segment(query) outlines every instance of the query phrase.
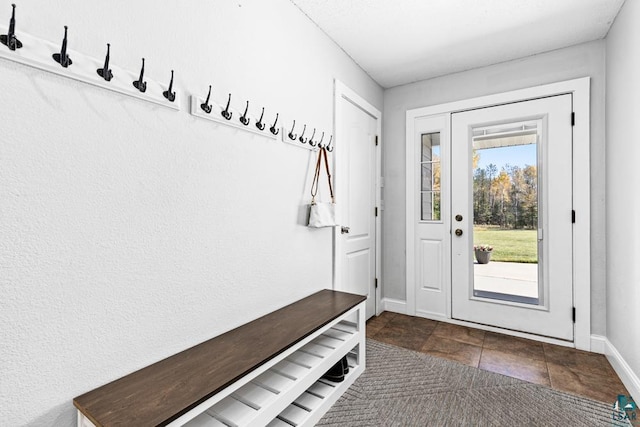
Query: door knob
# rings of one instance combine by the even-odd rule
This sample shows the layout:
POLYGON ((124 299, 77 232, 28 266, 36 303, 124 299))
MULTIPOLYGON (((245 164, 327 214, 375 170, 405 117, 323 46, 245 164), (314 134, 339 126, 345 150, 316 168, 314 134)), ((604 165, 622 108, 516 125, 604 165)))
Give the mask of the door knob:
POLYGON ((341 229, 341 234, 348 234, 350 230, 350 227, 344 226, 342 226, 341 229))
POLYGON ((459 214, 458 213, 455 217, 455 220, 459 222, 463 220, 463 216, 459 214))
POLYGON ((460 229, 456 229, 455 231, 455 235, 457 236, 461 236, 463 233, 464 232, 460 229))

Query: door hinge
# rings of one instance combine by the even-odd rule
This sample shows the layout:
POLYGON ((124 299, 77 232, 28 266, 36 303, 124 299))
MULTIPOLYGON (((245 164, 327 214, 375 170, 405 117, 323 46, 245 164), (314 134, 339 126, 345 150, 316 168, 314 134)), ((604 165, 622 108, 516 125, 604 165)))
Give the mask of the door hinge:
POLYGON ((576 221, 576 214, 575 210, 572 210, 572 223, 575 223, 576 221))
POLYGON ((376 277, 374 280, 375 283, 375 287, 377 290, 378 286, 378 280, 376 277))
POLYGON ((571 125, 574 126, 575 126, 575 112, 572 112, 571 115, 571 125))
POLYGON ((375 144, 377 147, 379 143, 379 139, 377 134, 375 137, 375 144))
POLYGON ((572 307, 572 318, 574 324, 576 320, 576 308, 574 307, 572 307))
POLYGON ((378 207, 375 207, 374 209, 374 213, 377 218, 378 215, 378 207))

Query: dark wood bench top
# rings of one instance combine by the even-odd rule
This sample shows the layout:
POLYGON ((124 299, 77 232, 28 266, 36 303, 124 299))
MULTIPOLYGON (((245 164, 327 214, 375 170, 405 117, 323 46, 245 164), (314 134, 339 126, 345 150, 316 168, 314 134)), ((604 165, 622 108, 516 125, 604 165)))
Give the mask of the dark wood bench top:
POLYGON ((363 296, 328 290, 323 290, 253 321, 84 394, 74 399, 74 405, 97 426, 154 426, 167 424, 225 388, 365 300, 363 296))

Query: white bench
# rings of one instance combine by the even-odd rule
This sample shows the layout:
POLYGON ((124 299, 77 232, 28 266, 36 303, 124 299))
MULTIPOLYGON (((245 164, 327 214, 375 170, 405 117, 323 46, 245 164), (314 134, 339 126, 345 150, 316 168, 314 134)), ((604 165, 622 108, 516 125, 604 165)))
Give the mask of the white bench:
POLYGON ((191 348, 75 398, 74 404, 78 410, 78 426, 86 427, 119 425, 136 426, 185 426, 192 427, 215 426, 313 426, 363 371, 365 367, 365 297, 341 292, 324 290, 191 348), (346 355, 350 368, 343 382, 334 383, 320 377, 346 355))

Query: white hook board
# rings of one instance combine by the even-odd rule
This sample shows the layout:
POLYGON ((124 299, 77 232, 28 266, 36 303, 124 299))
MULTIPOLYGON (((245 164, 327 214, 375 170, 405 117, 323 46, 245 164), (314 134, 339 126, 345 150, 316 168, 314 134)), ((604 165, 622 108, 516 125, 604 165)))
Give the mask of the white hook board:
MULTIPOLYGON (((212 108, 210 113, 206 113, 200 106, 205 103, 205 98, 201 98, 197 96, 191 95, 191 114, 196 117, 228 126, 265 137, 275 140, 279 139, 280 135, 273 135, 270 130, 271 126, 266 118, 263 117, 263 122, 265 126, 264 130, 257 129, 256 124, 259 118, 248 113, 247 117, 250 121, 247 126, 241 123, 239 118, 243 115, 244 110, 240 112, 232 107, 229 108, 229 112, 233 114, 230 120, 226 120, 221 113, 225 108, 210 99, 209 104, 212 108)), ((268 114, 265 110, 265 116, 268 114)), ((269 119, 273 120, 274 118, 269 119)))
MULTIPOLYGON (((65 69, 51 57, 55 53, 60 53, 64 31, 61 26, 60 31, 60 40, 58 44, 34 37, 22 32, 16 32, 16 38, 22 42, 23 47, 14 51, 10 50, 7 46, 0 44, 0 57, 12 61, 92 85, 175 110, 180 110, 180 92, 174 88, 176 95, 174 102, 170 102, 163 96, 163 92, 167 90, 171 76, 170 70, 166 71, 167 77, 166 86, 144 77, 147 87, 144 93, 139 91, 133 86, 133 82, 138 80, 139 72, 132 73, 115 65, 110 61, 109 67, 112 71, 113 77, 111 81, 107 81, 98 75, 96 70, 104 67, 104 58, 99 60, 68 48, 67 53, 73 63, 65 69)), ((74 33, 69 29, 68 45, 73 46, 74 33)), ((112 46, 110 58, 117 57, 118 47, 112 46)), ((7 34, 8 28, 0 25, 0 34, 7 34)), ((107 46, 105 42, 103 52, 106 56, 107 46)), ((149 68, 149 64, 146 65, 145 75, 149 68)))
POLYGON ((288 135, 289 135, 290 129, 286 129, 284 126, 281 128, 282 138, 282 142, 293 145, 297 147, 313 151, 318 151, 320 147, 316 146, 311 146, 308 142, 304 143, 300 142, 299 139, 300 135, 296 132, 293 133, 297 135, 295 140, 291 140, 288 135))

